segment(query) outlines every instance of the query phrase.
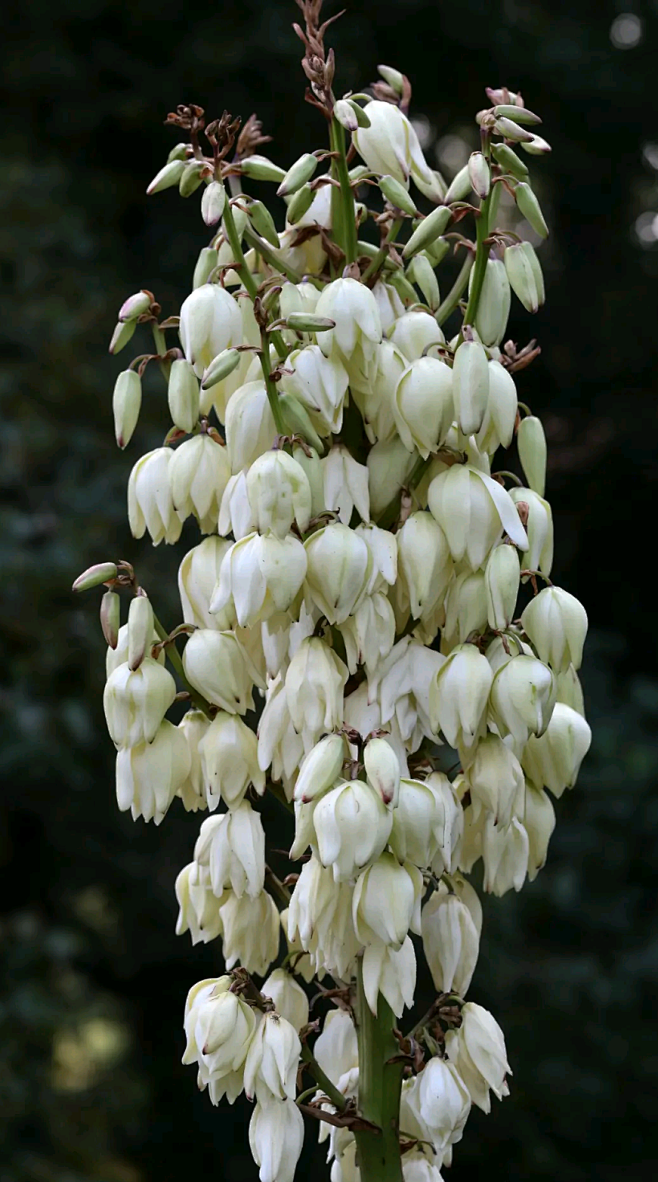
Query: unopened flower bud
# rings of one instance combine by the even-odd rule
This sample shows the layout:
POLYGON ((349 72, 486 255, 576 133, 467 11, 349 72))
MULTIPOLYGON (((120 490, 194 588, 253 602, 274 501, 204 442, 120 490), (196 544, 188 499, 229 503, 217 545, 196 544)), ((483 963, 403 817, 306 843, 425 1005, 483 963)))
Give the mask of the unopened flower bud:
POLYGON ((310 153, 304 153, 287 171, 277 190, 277 196, 282 197, 289 196, 295 193, 312 179, 317 168, 318 160, 316 156, 310 153))
POLYGON ((591 745, 591 730, 585 719, 569 706, 558 702, 555 706, 548 726, 542 735, 530 739, 522 755, 522 762, 528 776, 537 787, 546 786, 558 799, 566 789, 574 786, 583 760, 591 745))
POLYGON ((179 191, 181 196, 186 198, 190 196, 198 189, 202 182, 202 175, 205 165, 200 161, 192 159, 185 163, 179 181, 179 191))
POLYGON ((401 439, 410 452, 417 448, 424 460, 444 442, 454 417, 454 375, 449 366, 436 358, 427 356, 413 361, 403 373, 397 385, 393 402, 393 414, 401 439))
POLYGON ((104 691, 103 702, 109 733, 116 746, 120 748, 134 746, 139 743, 151 743, 165 715, 175 698, 176 687, 172 674, 151 657, 146 657, 134 672, 126 662, 116 667, 108 679, 104 691))
POLYGON ((113 410, 116 442, 119 447, 123 450, 130 441, 138 421, 142 399, 142 383, 138 373, 134 370, 129 369, 119 374, 116 381, 113 394, 113 410))
POLYGON ((541 420, 535 416, 529 415, 521 420, 517 432, 517 446, 522 467, 529 487, 535 491, 539 496, 544 497, 545 489, 547 453, 546 438, 541 420))
MULTIPOLYGON (((485 274, 475 319, 475 326, 483 344, 489 347, 500 344, 506 330, 510 310, 511 296, 510 285, 503 260, 490 258, 487 262, 485 274)), ((472 283, 473 270, 469 281, 472 283)))
POLYGON ((479 950, 479 936, 468 907, 456 894, 450 892, 442 886, 432 894, 422 910, 421 919, 423 949, 437 992, 449 992, 453 990, 463 996, 468 989, 475 969, 479 950))
POLYGON ((355 109, 356 104, 352 104, 348 101, 344 99, 338 99, 334 105, 333 110, 333 115, 336 119, 347 131, 352 132, 356 130, 359 126, 359 122, 355 109))
POLYGON ((168 403, 173 423, 181 430, 187 433, 191 433, 199 418, 199 385, 198 380, 191 365, 185 359, 177 359, 172 362, 168 384, 168 403))
POLYGON ((214 247, 203 247, 200 251, 194 268, 192 282, 192 289, 194 290, 210 282, 213 272, 216 272, 219 263, 218 252, 214 247))
POLYGON ((447 541, 444 533, 430 512, 418 511, 409 516, 397 535, 399 568, 401 576, 401 585, 408 600, 413 619, 427 618, 444 596, 452 574, 453 566, 447 541))
POLYGON ((464 201, 469 195, 472 188, 468 163, 458 171, 445 194, 444 201, 449 207, 450 203, 464 201))
POLYGON ((394 854, 384 853, 358 877, 354 890, 352 912, 355 931, 360 942, 367 945, 379 939, 388 945, 400 948, 405 940, 410 928, 417 932, 420 924, 420 901, 424 889, 422 873, 410 861, 401 866, 394 854))
POLYGON ((311 446, 320 451, 323 451, 323 444, 313 425, 311 418, 306 408, 295 395, 288 393, 280 393, 279 398, 279 405, 287 433, 300 436, 311 446))
POLYGON ((249 661, 242 646, 233 632, 199 629, 188 638, 183 654, 183 664, 186 677, 195 689, 211 702, 230 713, 244 714, 252 705, 252 687, 256 671, 249 661))
POLYGON ((452 219, 452 212, 447 205, 438 206, 423 219, 414 231, 405 245, 402 252, 403 258, 408 258, 429 246, 439 237, 443 235, 452 219))
POLYGON ((543 277, 540 265, 533 247, 530 243, 524 242, 507 246, 504 253, 504 262, 507 275, 513 291, 527 311, 534 313, 544 303, 545 295, 543 277))
POLYGON ((101 600, 100 619, 103 636, 110 649, 115 650, 117 646, 120 623, 120 596, 111 591, 106 591, 101 600))
POLYGON ((364 751, 364 762, 366 775, 368 782, 380 795, 384 803, 395 810, 397 804, 400 786, 400 766, 398 758, 389 742, 384 738, 374 737, 366 745, 364 751))
POLYGON ((146 193, 150 195, 179 184, 185 168, 185 160, 177 158, 168 162, 155 176, 146 189, 146 193))
POLYGON ((300 767, 294 790, 294 800, 306 803, 312 801, 332 787, 341 773, 346 754, 345 740, 341 734, 329 734, 322 739, 306 755, 300 767))
POLYGON ((124 322, 118 322, 113 332, 108 350, 110 354, 116 355, 127 345, 134 334, 137 324, 136 319, 124 322))
POLYGON ((397 69, 380 63, 377 68, 379 74, 398 95, 402 96, 405 80, 404 75, 397 69))
POLYGON ((201 209, 202 217, 206 225, 210 226, 215 224, 219 221, 223 214, 226 201, 226 191, 221 181, 211 181, 206 187, 202 196, 201 209))
POLYGON ((406 186, 391 176, 384 176, 379 179, 378 184, 381 191, 384 197, 391 205, 413 217, 417 216, 418 212, 415 204, 410 196, 406 186))
POLYGON ((496 630, 507 629, 514 615, 520 582, 520 565, 517 548, 507 545, 499 545, 492 550, 485 569, 485 584, 487 603, 487 617, 490 627, 496 630))
POLYGON ((502 143, 492 143, 492 153, 495 159, 506 172, 511 174, 516 179, 520 181, 526 181, 529 175, 528 168, 524 163, 509 145, 502 143))
POLYGON ((341 624, 352 613, 366 592, 372 564, 370 552, 364 540, 346 525, 336 523, 314 533, 305 543, 308 562, 306 585, 313 601, 331 624, 341 624))
POLYGON ((494 131, 506 139, 516 142, 531 141, 533 137, 530 133, 513 120, 505 116, 496 119, 494 126, 494 131))
POLYGON ((243 174, 251 179, 264 181, 279 182, 285 177, 285 171, 276 165, 267 158, 261 155, 255 154, 240 160, 240 169, 243 174))
POLYGON ((152 606, 147 596, 140 594, 133 599, 130 605, 128 617, 128 663, 132 671, 140 666, 146 655, 150 655, 150 651, 154 629, 154 616, 152 606))
POLYGON ((313 822, 318 854, 321 864, 332 871, 335 882, 350 881, 367 865, 380 855, 386 846, 392 825, 392 813, 385 805, 379 792, 361 780, 345 781, 319 798, 313 810, 313 822))
POLYGON ((111 562, 106 562, 93 565, 78 576, 72 586, 72 590, 76 592, 86 591, 116 578, 118 574, 118 570, 116 564, 111 562))
POLYGON ((527 535, 527 544, 514 540, 522 553, 521 558, 524 569, 539 570, 546 576, 550 575, 553 561, 554 534, 552 512, 549 502, 530 489, 516 487, 511 489, 509 494, 516 506, 525 505, 527 518, 525 528, 527 535))
POLYGON ((490 707, 493 720, 502 735, 511 734, 518 743, 526 743, 530 735, 542 735, 547 728, 555 705, 557 688, 553 674, 545 664, 531 656, 519 655, 510 660, 497 671, 491 687, 490 707))
POLYGON ((549 231, 537 198, 530 185, 526 182, 519 182, 514 190, 514 194, 519 210, 538 235, 542 238, 548 237, 549 231))
POLYGON ((235 348, 231 348, 222 351, 215 357, 203 374, 201 386, 203 390, 210 388, 231 374, 240 365, 241 353, 235 348))
POLYGON ((132 295, 126 299, 119 310, 118 320, 122 322, 133 320, 148 312, 151 306, 152 298, 149 292, 143 290, 132 295))
POLYGON ((477 432, 482 425, 489 397, 489 370, 485 350, 479 342, 466 340, 460 345, 455 354, 452 375, 452 385, 455 411, 458 423, 464 435, 468 436, 477 432))
POLYGON ((430 686, 430 715, 434 732, 442 731, 450 745, 454 747, 472 748, 486 730, 486 709, 493 678, 490 664, 474 645, 464 645, 455 647, 439 670, 430 686))
POLYGON ((515 119, 519 124, 526 125, 533 125, 540 124, 542 121, 540 117, 528 109, 522 106, 514 104, 499 104, 494 107, 493 115, 497 118, 505 117, 515 119))
POLYGON ((276 248, 280 246, 279 237, 272 216, 266 205, 260 201, 251 201, 249 207, 249 214, 253 228, 259 235, 276 248))
POLYGON ((489 194, 491 183, 491 178, 489 165, 486 158, 482 152, 472 152, 469 158, 468 165, 469 179, 473 190, 482 200, 486 199, 489 194))
POLYGON ((440 304, 440 291, 434 268, 426 253, 418 253, 413 258, 407 269, 407 278, 419 287, 428 305, 433 311, 437 310, 440 304))

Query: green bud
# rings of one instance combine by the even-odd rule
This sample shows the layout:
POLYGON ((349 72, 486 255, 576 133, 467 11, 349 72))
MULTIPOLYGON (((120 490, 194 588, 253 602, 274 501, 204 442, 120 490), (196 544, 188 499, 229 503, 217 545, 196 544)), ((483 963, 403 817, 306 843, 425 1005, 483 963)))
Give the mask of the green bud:
POLYGON ((120 623, 120 596, 112 591, 108 590, 104 594, 101 601, 100 614, 101 629, 105 640, 109 647, 113 650, 117 648, 120 623))
POLYGON ((299 220, 309 210, 314 198, 314 192, 307 183, 294 194, 287 208, 287 220, 291 225, 295 225, 299 220))
POLYGON ((415 304, 417 301, 417 294, 415 290, 405 277, 401 269, 399 268, 394 271, 386 275, 386 279, 394 288, 405 304, 415 304))
POLYGON ((336 326, 335 320, 310 313, 298 312, 293 312, 288 315, 286 322, 287 327, 298 332, 309 332, 320 333, 328 331, 336 326))
POLYGON ((349 178, 352 183, 357 182, 370 174, 370 171, 366 165, 362 164, 356 166, 349 171, 349 178))
POLYGON ((277 249, 280 245, 277 231, 271 214, 262 201, 252 201, 249 207, 249 213, 253 227, 259 235, 277 249))
POLYGON ((127 446, 133 434, 138 421, 142 398, 142 388, 140 376, 135 370, 129 369, 119 374, 116 380, 112 400, 116 442, 122 450, 127 446))
POLYGON ((185 165, 182 159, 176 158, 167 163, 156 175, 147 188, 147 195, 151 195, 158 192, 179 184, 184 171, 185 165))
POLYGON ((376 67, 380 75, 397 94, 402 96, 404 87, 404 75, 395 68, 381 64, 376 67))
POLYGON ((172 362, 168 384, 168 403, 173 423, 181 430, 187 433, 191 433, 197 422, 199 415, 199 383, 191 365, 185 359, 177 359, 172 362))
POLYGON ((260 155, 254 155, 240 160, 240 167, 242 174, 254 180, 280 182, 285 176, 285 171, 265 157, 260 155))
POLYGON ((493 143, 491 147, 493 156, 500 166, 518 180, 525 181, 529 175, 529 171, 525 164, 508 144, 501 143, 493 143))
POLYGON ((514 120, 520 124, 540 124, 542 121, 540 117, 526 108, 508 104, 502 104, 494 107, 493 114, 498 120, 502 117, 514 120))
POLYGON ((170 151, 168 155, 168 163, 175 161, 187 161, 190 149, 190 145, 182 142, 174 146, 170 151))
POLYGON ((526 152, 531 155, 543 155, 552 151, 550 144, 540 136, 533 134, 530 139, 521 145, 526 152))
POLYGON ((109 352, 113 355, 117 354, 128 344, 134 333, 137 325, 137 320, 133 319, 125 322, 118 322, 114 330, 109 347, 109 352))
POLYGON ((419 225, 414 231, 404 248, 402 254, 407 258, 428 246, 443 234, 452 219, 452 213, 446 204, 435 208, 419 225))
POLYGON ((437 268, 449 252, 451 248, 450 242, 443 237, 439 237, 425 249, 430 261, 437 268))
POLYGON ((348 131, 352 132, 358 129, 359 123, 353 104, 346 100, 340 99, 334 104, 333 115, 337 122, 348 131))
POLYGON ((470 195, 472 187, 469 172, 468 163, 456 174, 446 192, 444 199, 445 204, 448 205, 455 201, 463 201, 470 195))
POLYGON ((541 420, 535 416, 527 416, 521 420, 517 432, 517 444, 520 461, 529 487, 540 496, 544 498, 545 490, 547 454, 546 438, 541 420))
POLYGON ((72 590, 76 592, 86 591, 116 578, 118 574, 118 570, 116 564, 111 562, 96 564, 87 569, 77 577, 72 586, 72 590))
POLYGON ((408 279, 419 287, 428 305, 432 311, 436 310, 441 302, 438 282, 432 265, 425 254, 419 253, 413 259, 406 272, 408 279))
POLYGON ((305 153, 291 166, 277 190, 277 195, 281 197, 289 196, 311 180, 316 170, 318 163, 317 157, 309 153, 305 153))
POLYGON ((509 118, 505 117, 498 118, 494 125, 494 131, 498 134, 506 138, 517 142, 532 141, 532 134, 528 132, 516 122, 509 118))
POLYGON ((364 256, 370 259, 374 258, 378 252, 378 248, 371 243, 363 240, 357 240, 357 252, 359 256, 364 256))
POLYGON ((313 426, 307 410, 293 394, 284 393, 279 396, 279 403, 287 430, 291 434, 297 434, 301 436, 320 453, 324 450, 322 441, 313 426))
POLYGON ((482 152, 473 152, 470 157, 467 165, 470 184, 475 193, 482 199, 485 199, 489 194, 491 182, 490 171, 487 160, 482 152))
POLYGON ((358 127, 363 128, 369 128, 371 125, 371 121, 366 110, 362 107, 353 99, 349 99, 348 104, 352 109, 357 122, 358 127))
POLYGON ((543 278, 540 265, 533 247, 530 243, 524 242, 507 247, 504 253, 504 264, 511 287, 515 294, 527 311, 534 313, 545 300, 543 278))
POLYGON ((203 194, 201 204, 201 209, 202 217, 206 225, 210 226, 216 224, 220 219, 223 213, 226 200, 226 191, 223 184, 219 181, 211 181, 206 187, 203 194))
POLYGON ((179 182, 179 191, 182 197, 190 197, 202 183, 201 173, 204 166, 200 161, 192 160, 185 164, 179 182))
MULTIPOLYGON (((484 345, 490 347, 499 345, 506 330, 510 309, 511 297, 510 284, 503 261, 499 259, 488 258, 475 320, 475 327, 484 345)), ((469 292, 473 282, 473 269, 469 281, 469 292)))
POLYGON ((213 359, 203 375, 201 387, 204 391, 216 384, 228 376, 236 369, 240 362, 241 354, 236 348, 230 348, 221 352, 213 359))
POLYGON ((404 185, 393 177, 387 175, 380 178, 378 182, 379 187, 386 200, 392 205, 413 217, 418 215, 418 211, 408 191, 404 185))
POLYGON ((544 239, 548 236, 549 231, 536 196, 530 185, 522 181, 516 187, 514 193, 519 210, 538 235, 544 239))
POLYGON ((210 276, 218 264, 218 257, 217 250, 211 247, 205 247, 201 249, 194 271, 193 278, 193 289, 202 286, 209 281, 210 276))

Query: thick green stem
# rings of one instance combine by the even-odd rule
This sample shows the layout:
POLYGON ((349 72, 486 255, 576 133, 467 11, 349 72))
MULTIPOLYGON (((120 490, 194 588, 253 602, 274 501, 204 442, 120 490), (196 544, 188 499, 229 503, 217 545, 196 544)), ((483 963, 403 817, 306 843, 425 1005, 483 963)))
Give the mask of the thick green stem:
POLYGON ((456 308, 467 286, 470 273, 475 259, 469 250, 459 273, 451 289, 437 310, 435 317, 439 325, 443 324, 456 308))
POLYGON ((346 155, 344 128, 333 117, 330 126, 330 139, 332 152, 338 154, 332 161, 332 174, 339 187, 332 186, 332 226, 335 240, 344 252, 346 265, 354 262, 357 256, 357 231, 354 198, 349 177, 346 155))
MULTIPOLYGON (((210 705, 203 696, 194 689, 186 678, 181 657, 177 650, 175 640, 166 645, 164 650, 166 654, 177 673, 180 680, 189 694, 191 702, 208 717, 212 717, 210 705)), ((166 641, 169 634, 154 613, 154 628, 161 640, 166 641)))
POLYGON ((387 259, 389 252, 388 247, 395 239, 402 225, 402 219, 398 219, 392 223, 388 234, 384 243, 370 261, 360 279, 364 283, 374 282, 378 276, 380 271, 387 259))
POLYGON ((402 1182, 403 1178, 399 1143, 399 1114, 403 1064, 389 1061, 399 1054, 399 1047, 393 1033, 396 1023, 394 1015, 383 997, 379 995, 377 1016, 372 1014, 364 994, 361 957, 358 963, 357 1027, 359 1066, 358 1113, 381 1131, 355 1130, 361 1182, 402 1182))
MULTIPOLYGON (((489 245, 485 242, 489 234, 490 211, 492 204, 493 189, 490 189, 488 196, 482 200, 476 227, 476 255, 471 288, 462 328, 474 324, 486 271, 489 254, 489 245)), ((489 146, 486 142, 482 147, 488 162, 489 156, 489 146)))
POLYGON ((279 401, 276 385, 270 375, 270 366, 269 343, 267 335, 264 330, 261 330, 261 342, 260 361, 266 389, 268 400, 278 435, 286 435, 286 425, 279 401))
POLYGON ((304 1044, 302 1048, 302 1059, 310 1073, 338 1111, 343 1111, 347 1105, 345 1098, 338 1090, 320 1067, 307 1044, 304 1044))

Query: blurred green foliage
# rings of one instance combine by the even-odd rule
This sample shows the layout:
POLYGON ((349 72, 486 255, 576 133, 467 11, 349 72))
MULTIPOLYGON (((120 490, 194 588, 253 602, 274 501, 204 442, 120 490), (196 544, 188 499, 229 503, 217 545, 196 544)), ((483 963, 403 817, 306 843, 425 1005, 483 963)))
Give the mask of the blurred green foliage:
MULTIPOLYGON (((133 289, 151 287, 169 314, 177 311, 205 236, 194 197, 187 205, 169 192, 148 202, 143 190, 174 142, 162 119, 180 101, 199 101, 209 112, 258 113, 272 137, 271 157, 283 165, 322 139, 323 123, 304 102, 292 3, 184 6, 167 1, 62 0, 56 9, 39 0, 9 1, 3 56, 2 186, 0 196, 2 466, 0 557, 3 572, 0 863, 3 867, 0 1030, 0 1120, 5 1124, 0 1182, 141 1182, 209 1173, 228 1182, 256 1178, 247 1147, 245 1104, 214 1110, 182 1066, 182 1004, 189 984, 218 970, 218 947, 194 948, 174 936, 173 880, 190 855, 198 822, 174 808, 159 831, 118 815, 113 796, 113 756, 102 719, 103 652, 93 595, 74 601, 69 583, 89 563, 110 557, 133 558, 167 621, 177 622, 173 574, 180 554, 131 541, 125 516, 125 485, 133 458, 160 441, 167 415, 158 374, 147 376, 144 420, 128 455, 115 452, 109 398, 119 363, 106 354, 117 307, 133 289)), ((653 1177, 653 1091, 657 1062, 654 1011, 658 972, 655 869, 658 856, 658 697, 650 533, 655 486, 658 249, 632 229, 657 206, 654 86, 658 15, 654 5, 635 4, 643 36, 633 48, 615 49, 609 35, 618 6, 581 0, 559 10, 545 0, 375 1, 351 9, 332 31, 341 89, 363 87, 382 60, 407 71, 415 84, 413 113, 428 119, 429 155, 451 135, 475 142, 471 116, 483 103, 484 85, 510 84, 542 115, 555 152, 534 171, 553 232, 543 253, 549 302, 534 322, 517 309, 510 332, 520 343, 537 333, 543 356, 519 381, 521 395, 545 420, 551 452, 549 491, 557 522, 556 579, 585 601, 593 623, 584 680, 595 743, 576 790, 561 800, 547 868, 520 896, 486 901, 485 940, 473 988, 504 1026, 515 1072, 511 1098, 488 1118, 474 1114, 450 1175, 463 1182, 486 1170, 511 1182, 653 1177)), ((319 1161, 309 1129, 307 1168, 319 1161)))

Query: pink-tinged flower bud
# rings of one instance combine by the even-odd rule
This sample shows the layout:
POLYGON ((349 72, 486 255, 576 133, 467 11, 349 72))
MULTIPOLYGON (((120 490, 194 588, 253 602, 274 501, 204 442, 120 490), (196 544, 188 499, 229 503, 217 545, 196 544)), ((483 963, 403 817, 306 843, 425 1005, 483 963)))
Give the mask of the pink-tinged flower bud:
POLYGON ((117 747, 132 747, 140 743, 151 743, 176 694, 176 686, 172 675, 156 661, 147 656, 138 669, 133 671, 127 662, 118 666, 109 677, 104 690, 103 703, 110 736, 117 747))
POLYGON ((132 295, 125 300, 120 309, 118 317, 119 322, 123 322, 133 320, 148 312, 152 303, 152 297, 150 292, 143 290, 132 295))
POLYGON ((128 617, 128 663, 132 671, 136 670, 150 652, 154 630, 154 613, 150 602, 147 596, 140 594, 131 601, 128 617))
POLYGON ((554 535, 552 512, 549 502, 530 489, 516 487, 511 489, 509 495, 518 507, 525 505, 527 544, 521 543, 513 539, 521 551, 521 562, 524 569, 539 570, 546 576, 550 575, 553 561, 554 535))
POLYGON ((172 544, 178 540, 182 529, 182 521, 175 511, 172 497, 170 481, 170 465, 173 459, 173 451, 167 447, 161 447, 142 456, 133 467, 128 481, 128 514, 131 531, 134 537, 141 538, 147 529, 155 546, 162 541, 172 544))
POLYGON ((334 104, 333 113, 334 118, 348 131, 352 132, 357 130, 359 126, 359 122, 355 110, 355 106, 346 100, 340 99, 334 104))
POLYGON ((423 619, 429 616, 443 599, 452 576, 453 566, 449 548, 444 532, 429 512, 417 511, 409 516, 397 535, 400 588, 404 594, 404 602, 409 606, 413 619, 423 619))
POLYGON ((136 319, 124 322, 118 322, 113 332, 108 350, 110 354, 116 355, 127 345, 134 334, 137 324, 136 319))
POLYGON ((487 620, 492 629, 500 630, 508 628, 514 616, 520 583, 520 564, 517 549, 509 545, 499 545, 492 550, 484 572, 487 620))
POLYGON ((558 587, 551 586, 543 589, 527 605, 521 617, 522 626, 541 659, 551 666, 555 673, 566 671, 571 664, 576 671, 581 666, 583 648, 587 632, 588 620, 585 609, 576 597, 558 587))
POLYGON ((453 650, 439 670, 430 686, 430 713, 433 728, 437 733, 440 729, 452 747, 471 749, 486 730, 486 709, 493 678, 491 668, 486 658, 472 645, 460 645, 453 650))
POLYGON ((398 758, 389 742, 384 738, 373 738, 366 745, 364 749, 364 765, 368 782, 379 794, 385 805, 389 805, 393 809, 397 808, 400 786, 400 766, 398 758))
POLYGON ((120 596, 111 591, 106 591, 101 600, 100 617, 101 627, 104 638, 111 650, 116 649, 118 642, 118 636, 120 625, 120 596))
POLYGON ((316 801, 313 810, 313 823, 318 854, 322 865, 332 871, 335 882, 350 881, 367 865, 381 854, 387 843, 392 823, 392 813, 386 807, 379 793, 369 785, 359 780, 343 782, 316 801))
POLYGON ((382 995, 396 1016, 401 1017, 403 1010, 413 1005, 416 980, 416 959, 413 943, 408 935, 399 948, 377 938, 373 939, 366 947, 363 954, 363 975, 364 993, 370 1010, 376 1015, 378 1008, 378 994, 382 995))
POLYGON ((117 754, 116 767, 116 789, 117 801, 120 811, 130 810, 134 821, 141 816, 147 822, 153 820, 156 825, 160 824, 189 772, 191 759, 187 741, 177 727, 165 720, 160 723, 153 740, 122 748, 117 754))
POLYGON ((215 224, 219 221, 223 214, 226 201, 226 191, 221 181, 211 181, 206 187, 202 197, 201 208, 202 218, 207 226, 211 226, 215 224))
POLYGON ((473 434, 480 430, 485 414, 489 398, 489 370, 485 350, 479 342, 466 340, 460 345, 455 354, 452 376, 453 380, 452 385, 455 411, 460 428, 466 436, 473 434))
MULTIPOLYGON (((511 289, 503 260, 490 258, 487 262, 485 274, 475 319, 475 327, 484 345, 491 347, 500 344, 505 333, 509 316, 511 300, 511 289)), ((473 270, 469 280, 472 284, 473 270)))
POLYGON ((495 132, 506 139, 521 143, 532 140, 532 133, 530 133, 513 120, 505 116, 502 116, 496 120, 494 127, 495 132))
POLYGON ((202 775, 209 810, 216 809, 221 799, 232 810, 241 804, 251 784, 260 796, 265 790, 265 776, 259 766, 256 734, 236 715, 220 711, 205 729, 198 746, 202 775))
POLYGON ((340 734, 330 734, 321 739, 306 755, 300 767, 294 790, 294 800, 305 803, 316 799, 333 786, 340 775, 347 754, 344 737, 340 734))
POLYGON ((271 973, 261 988, 263 995, 270 998, 274 1002, 277 1013, 292 1025, 297 1032, 309 1022, 309 1003, 305 992, 290 973, 281 967, 271 973))
POLYGON ((230 628, 235 621, 235 613, 230 605, 221 611, 211 614, 210 605, 219 577, 222 560, 231 547, 232 543, 215 535, 210 535, 186 554, 180 565, 178 573, 178 586, 184 622, 201 628, 223 630, 230 628))
POLYGON ((193 291, 186 299, 181 307, 179 332, 186 360, 193 366, 197 377, 201 378, 213 359, 222 351, 233 345, 242 344, 242 319, 238 304, 230 293, 217 284, 206 283, 193 291))
POLYGON ((515 544, 525 549, 528 539, 510 495, 494 480, 470 465, 455 464, 435 477, 428 490, 429 509, 445 533, 454 561, 466 560, 472 570, 483 566, 490 551, 504 530, 515 544))
POLYGON ((544 430, 540 419, 535 416, 527 416, 522 419, 517 431, 517 445, 521 464, 529 486, 540 496, 544 497, 546 474, 547 448, 544 430))
POLYGON ((492 813, 495 823, 505 829, 510 823, 516 803, 526 787, 522 767, 513 751, 503 741, 498 735, 489 732, 477 745, 473 758, 466 771, 466 777, 472 799, 492 813))
POLYGON ((223 952, 227 969, 231 968, 239 961, 248 973, 264 977, 273 961, 278 957, 280 938, 280 923, 276 905, 269 894, 264 891, 254 899, 245 894, 240 898, 231 895, 221 910, 223 929, 223 952))
POLYGON ((471 1109, 471 1097, 465 1084, 454 1065, 446 1060, 438 1057, 432 1057, 427 1063, 419 1076, 417 1085, 419 1113, 428 1130, 438 1153, 444 1152, 454 1143, 460 1140, 471 1109))
POLYGON ((186 440, 173 452, 169 472, 172 500, 181 523, 192 514, 196 517, 202 533, 211 533, 216 529, 221 499, 231 474, 227 449, 207 434, 203 433, 186 440))
POLYGON ((511 288, 526 310, 533 313, 544 303, 545 296, 543 276, 540 265, 533 247, 530 243, 524 242, 511 245, 506 248, 504 254, 504 264, 511 288))
POLYGON ((247 492, 256 528, 262 533, 270 530, 280 539, 286 538, 294 520, 302 533, 307 529, 311 513, 311 490, 306 474, 296 460, 281 450, 271 450, 256 458, 247 474, 247 492))
MULTIPOLYGON (((116 648, 108 647, 106 655, 106 678, 109 678, 116 668, 120 665, 128 662, 128 626, 125 624, 118 629, 116 648)), ((159 649, 156 659, 159 664, 164 666, 166 662, 164 649, 159 649)), ((151 640, 151 646, 158 644, 160 638, 154 630, 151 640)))
POLYGON ((355 932, 360 942, 367 945, 378 940, 399 949, 405 941, 410 928, 417 933, 420 928, 420 903, 424 889, 422 872, 409 861, 401 865, 392 853, 384 853, 358 877, 354 890, 352 912, 355 932))
POLYGON ((424 460, 444 442, 454 417, 455 407, 453 396, 453 371, 443 362, 435 358, 426 356, 413 361, 401 376, 396 388, 392 409, 396 425, 404 445, 412 452, 417 448, 424 460))
POLYGON ((182 935, 189 931, 193 946, 200 942, 207 943, 221 935, 222 927, 220 912, 221 903, 200 876, 197 864, 193 861, 180 871, 175 881, 175 892, 179 910, 176 926, 176 935, 182 935))
POLYGON ((264 381, 251 381, 242 386, 231 395, 227 404, 224 421, 227 447, 233 473, 237 473, 252 464, 256 458, 271 448, 277 433, 269 403, 264 381))
POLYGON ((275 1012, 268 1012, 263 1017, 257 1028, 255 1036, 250 1045, 245 1064, 245 1091, 249 1099, 257 1098, 261 1102, 294 1098, 296 1077, 301 1051, 301 1044, 297 1033, 290 1022, 275 1012))
POLYGON ((542 238, 547 238, 549 231, 537 198, 528 182, 519 182, 514 190, 514 194, 519 210, 538 235, 542 238))
POLYGON ((179 185, 181 179, 185 168, 185 161, 182 159, 173 159, 166 164, 156 175, 147 187, 146 194, 150 195, 168 188, 179 185))
POLYGON ((239 900, 244 894, 255 899, 263 889, 265 870, 265 839, 261 817, 244 801, 226 813, 210 817, 203 821, 194 851, 194 862, 208 870, 213 893, 219 898, 228 887, 239 900))
POLYGON ((304 1121, 301 1111, 293 1099, 279 1100, 260 1100, 255 1106, 249 1125, 249 1142, 252 1156, 259 1169, 259 1182, 293 1182, 297 1163, 302 1151, 304 1136, 304 1121))
POLYGON ((113 409, 116 442, 121 449, 125 448, 131 439, 138 421, 142 399, 142 385, 140 377, 136 371, 129 369, 119 374, 114 387, 112 403, 113 409))
POLYGON ((189 363, 183 359, 178 359, 173 361, 170 372, 168 386, 168 404, 173 423, 181 430, 189 434, 194 428, 199 418, 199 384, 193 369, 189 363))
POLYGON ((93 588, 115 579, 119 573, 116 564, 111 562, 106 562, 93 565, 78 576, 72 586, 72 590, 76 592, 82 592, 93 588))
POLYGON ((538 156, 544 155, 552 151, 551 145, 543 138, 533 133, 530 141, 525 142, 521 145, 526 152, 531 155, 538 156))
POLYGON ((227 631, 216 631, 208 629, 199 629, 188 638, 183 654, 183 664, 186 677, 195 689, 211 702, 229 713, 243 714, 253 708, 252 689, 254 682, 262 685, 261 678, 234 633, 227 631))
POLYGON ((511 734, 518 743, 525 744, 531 735, 542 735, 549 724, 555 703, 557 689, 554 676, 547 666, 532 656, 520 655, 514 657, 499 669, 494 678, 491 689, 490 706, 492 718, 502 736, 511 734))
POLYGON ((372 567, 372 559, 368 547, 362 538, 346 525, 332 524, 313 534, 304 544, 308 561, 306 586, 313 601, 331 624, 341 624, 354 611, 366 592, 372 567))
POLYGON ((482 152, 472 152, 469 158, 468 165, 468 173, 471 186, 475 193, 482 199, 486 199, 489 194, 491 185, 491 176, 488 161, 482 152))
POLYGON ((413 232, 404 247, 402 253, 403 258, 409 258, 430 246, 445 232, 452 219, 452 212, 446 204, 437 207, 423 219, 413 232))
POLYGON ((445 344, 444 334, 433 316, 423 310, 413 310, 405 313, 397 319, 390 332, 389 339, 401 352, 407 361, 411 362, 421 358, 424 352, 433 344, 445 344))
POLYGON ((538 787, 545 786, 559 799, 566 788, 572 788, 577 780, 581 764, 591 745, 591 729, 582 715, 565 704, 557 702, 548 725, 543 735, 529 739, 521 757, 523 766, 530 780, 538 787))

